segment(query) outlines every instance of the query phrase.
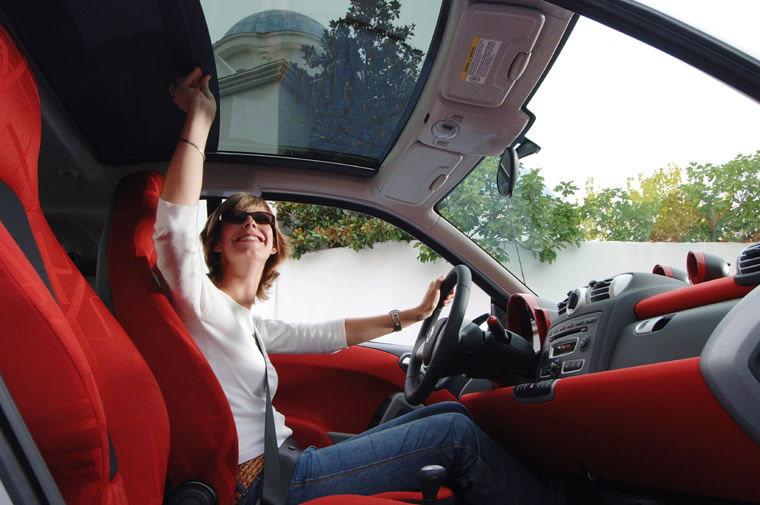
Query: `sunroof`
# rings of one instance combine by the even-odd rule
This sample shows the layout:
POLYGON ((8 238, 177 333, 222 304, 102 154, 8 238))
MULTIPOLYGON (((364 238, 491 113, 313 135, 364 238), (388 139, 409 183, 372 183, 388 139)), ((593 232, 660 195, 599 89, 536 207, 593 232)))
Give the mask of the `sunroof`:
POLYGON ((357 0, 287 0, 262 2, 204 0, 202 4, 213 44, 219 88, 219 151, 284 156, 342 163, 369 168, 377 168, 389 150, 412 110, 425 76, 424 65, 441 8, 441 0, 408 0, 406 5, 392 0, 361 1, 357 0))

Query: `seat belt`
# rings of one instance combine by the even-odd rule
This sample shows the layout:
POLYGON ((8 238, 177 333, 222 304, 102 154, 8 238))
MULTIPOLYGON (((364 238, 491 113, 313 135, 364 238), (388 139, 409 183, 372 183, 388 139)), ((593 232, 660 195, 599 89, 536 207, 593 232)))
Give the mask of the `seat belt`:
POLYGON ((285 505, 287 501, 288 489, 298 454, 295 449, 289 450, 288 443, 284 444, 283 450, 294 454, 287 454, 280 458, 280 450, 278 450, 271 395, 268 378, 268 361, 259 340, 258 332, 254 332, 254 338, 264 360, 264 382, 266 394, 265 442, 263 488, 261 505, 285 505))

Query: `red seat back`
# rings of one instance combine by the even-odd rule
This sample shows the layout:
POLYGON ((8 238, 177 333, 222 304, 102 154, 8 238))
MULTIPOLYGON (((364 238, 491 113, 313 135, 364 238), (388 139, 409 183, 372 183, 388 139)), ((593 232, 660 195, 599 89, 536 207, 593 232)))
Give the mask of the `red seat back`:
POLYGON ((0 177, 7 191, 5 201, 23 210, 12 219, 29 229, 34 254, 19 248, 16 237, 10 237, 4 225, 0 237, 4 252, 2 262, 8 293, 15 293, 14 305, 3 305, 0 309, 3 331, 3 355, 12 355, 20 360, 17 366, 2 360, 2 373, 36 441, 69 505, 83 503, 120 503, 155 504, 162 503, 169 442, 168 421, 164 403, 158 386, 140 354, 73 264, 54 236, 40 208, 37 187, 37 167, 41 130, 40 106, 35 82, 26 62, 5 30, 0 26, 0 177), (111 459, 108 440, 109 434, 116 457, 111 459), (61 398, 68 398, 72 403, 62 404, 61 398), (32 255, 35 264, 36 273, 29 260, 32 255))
POLYGON ((175 485, 187 480, 200 480, 214 487, 221 504, 232 503, 238 460, 237 434, 229 404, 215 375, 154 277, 156 257, 152 238, 158 199, 164 178, 156 172, 143 172, 127 176, 117 187, 108 243, 108 277, 115 314, 150 366, 163 392, 169 414, 172 443, 168 471, 170 482, 175 485))

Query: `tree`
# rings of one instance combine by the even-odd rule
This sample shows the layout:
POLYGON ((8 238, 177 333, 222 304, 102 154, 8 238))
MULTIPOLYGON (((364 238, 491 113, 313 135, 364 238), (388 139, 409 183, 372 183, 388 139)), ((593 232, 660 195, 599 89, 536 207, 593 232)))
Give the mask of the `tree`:
POLYGON ((418 80, 423 52, 413 48, 406 41, 413 35, 414 24, 397 26, 393 24, 400 18, 400 3, 395 0, 384 1, 352 0, 345 17, 330 22, 317 46, 303 45, 302 50, 306 66, 302 68, 295 64, 288 72, 288 84, 299 100, 286 102, 282 107, 296 107, 283 114, 290 119, 281 126, 281 145, 304 146, 316 157, 325 158, 352 156, 365 159, 365 164, 380 159, 395 136, 396 129, 418 80))
MULTIPOLYGON (((505 241, 510 241, 512 236, 508 211, 504 198, 499 195, 496 184, 496 168, 498 164, 498 158, 490 157, 484 159, 439 205, 438 210, 442 216, 475 241, 490 254, 500 262, 508 262, 508 256, 504 247, 505 241)), ((439 257, 432 250, 423 248, 424 255, 419 256, 421 260, 433 261, 439 257)))
POLYGON ((291 254, 294 259, 299 259, 304 253, 331 248, 347 247, 357 251, 365 247, 372 248, 375 243, 390 241, 409 241, 412 237, 400 229, 386 222, 361 213, 332 207, 286 202, 276 203, 278 223, 291 239, 291 254))
POLYGON ((688 180, 684 189, 689 201, 694 207, 698 215, 697 223, 688 238, 692 240, 713 241, 760 241, 760 150, 750 155, 740 155, 725 164, 720 165, 691 163, 687 169, 688 180))
POLYGON ((690 234, 695 227, 698 217, 696 210, 689 200, 682 182, 682 169, 676 165, 669 165, 667 169, 659 169, 649 177, 641 179, 642 194, 648 195, 649 201, 658 202, 657 212, 648 241, 671 242, 677 242, 684 241, 690 234))
MULTIPOLYGON (((515 239, 530 250, 543 262, 552 262, 556 257, 556 252, 569 244, 579 242, 581 238, 579 207, 570 201, 577 189, 572 182, 563 182, 554 189, 560 196, 556 196, 546 188, 544 178, 540 174, 540 169, 532 169, 520 176, 511 199, 506 199, 499 194, 496 185, 496 171, 499 160, 493 156, 483 160, 466 179, 461 182, 438 207, 440 214, 475 241, 497 260, 505 263, 509 258, 505 246, 515 239)), ((421 258, 430 260, 438 257, 427 252, 426 256, 421 258)))
POLYGON ((586 195, 582 208, 584 231, 588 239, 624 241, 679 241, 685 234, 688 227, 694 220, 681 184, 681 169, 675 165, 671 165, 666 169, 660 168, 650 176, 638 175, 638 185, 632 177, 627 179, 625 188, 604 188, 597 191, 591 178, 586 185, 586 195))
POLYGON ((540 175, 540 169, 535 168, 521 175, 516 184, 512 200, 516 239, 532 251, 541 262, 553 262, 556 258, 557 252, 570 244, 578 244, 584 237, 581 227, 580 207, 572 201, 577 188, 572 181, 563 181, 550 192, 546 186, 544 177, 540 175))
POLYGON ((596 191, 590 179, 587 184, 587 194, 582 208, 584 229, 589 239, 632 241, 745 241, 760 240, 760 150, 752 155, 741 155, 721 165, 691 163, 686 169, 687 180, 683 182, 683 169, 673 164, 646 177, 638 175, 638 188, 634 186, 633 179, 627 179, 626 188, 606 188, 596 191))

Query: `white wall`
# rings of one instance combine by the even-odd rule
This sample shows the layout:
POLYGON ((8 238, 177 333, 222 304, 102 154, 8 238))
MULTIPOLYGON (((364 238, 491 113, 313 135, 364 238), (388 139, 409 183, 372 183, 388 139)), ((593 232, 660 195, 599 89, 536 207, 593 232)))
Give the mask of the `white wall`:
MULTIPOLYGON (((298 260, 289 260, 280 268, 281 275, 270 293, 270 300, 254 308, 262 316, 297 322, 321 321, 344 317, 368 316, 386 313, 395 308, 402 309, 414 307, 420 302, 430 282, 440 275, 445 275, 452 267, 445 261, 422 264, 416 259, 418 251, 409 244, 385 242, 358 252, 348 249, 330 249, 307 254, 298 260)), ((490 300, 484 293, 480 292, 471 296, 467 317, 471 318, 489 311, 490 300)), ((419 324, 382 339, 383 341, 412 343, 419 329, 419 324)))
MULTIPOLYGON (((687 255, 690 250, 712 253, 726 260, 730 265, 730 274, 735 273, 735 263, 740 251, 750 244, 742 243, 660 243, 612 242, 585 242, 579 247, 569 247, 560 251, 555 261, 551 264, 541 263, 533 258, 529 251, 523 249, 521 256, 527 284, 539 295, 548 299, 558 301, 564 298, 569 290, 584 285, 591 280, 599 280, 624 272, 651 272, 654 266, 658 264, 665 265, 687 271, 686 263, 687 255)), ((506 266, 519 277, 520 268, 513 249, 509 249, 510 261, 506 266)))
MULTIPOLYGON (((254 308, 262 316, 297 322, 320 321, 336 318, 382 314, 394 308, 409 308, 419 303, 430 281, 448 272, 451 266, 445 261, 423 264, 416 259, 418 250, 410 244, 387 242, 358 252, 348 249, 332 249, 306 254, 299 260, 289 260, 281 267, 281 275, 270 293, 270 300, 254 308)), ((736 256, 748 244, 712 243, 650 243, 590 242, 560 251, 557 260, 550 265, 539 263, 526 250, 521 251, 522 266, 529 286, 539 295, 550 300, 561 301, 570 289, 583 286, 590 280, 599 280, 619 273, 633 271, 651 272, 654 265, 659 263, 686 270, 686 257, 689 250, 697 250, 717 254, 731 263, 733 274, 736 256)), ((467 317, 471 319, 490 310, 490 299, 478 289, 471 295, 467 317)), ((381 339, 390 342, 413 342, 420 324, 381 339)), ((519 276, 520 268, 514 250, 510 250, 510 270, 519 276)))

